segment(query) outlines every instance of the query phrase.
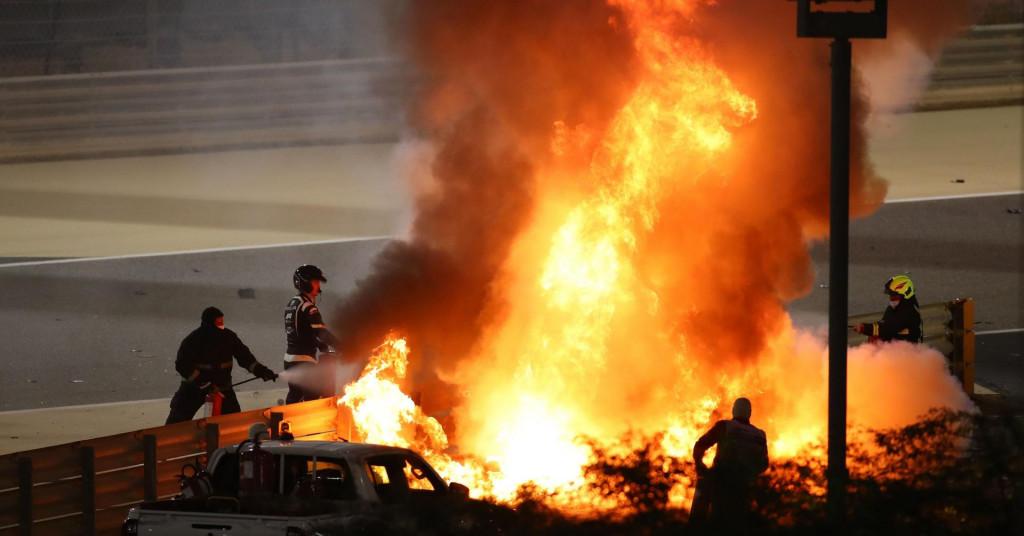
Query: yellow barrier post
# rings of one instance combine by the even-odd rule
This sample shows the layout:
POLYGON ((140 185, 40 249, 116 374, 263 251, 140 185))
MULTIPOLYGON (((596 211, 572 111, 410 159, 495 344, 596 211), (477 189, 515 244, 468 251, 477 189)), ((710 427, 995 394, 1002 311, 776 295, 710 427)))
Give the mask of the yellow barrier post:
POLYGON ((969 395, 974 395, 975 342, 973 329, 974 323, 974 301, 970 298, 961 298, 952 301, 947 304, 951 317, 948 327, 947 338, 952 344, 952 350, 950 356, 951 367, 955 376, 961 381, 963 390, 969 395))

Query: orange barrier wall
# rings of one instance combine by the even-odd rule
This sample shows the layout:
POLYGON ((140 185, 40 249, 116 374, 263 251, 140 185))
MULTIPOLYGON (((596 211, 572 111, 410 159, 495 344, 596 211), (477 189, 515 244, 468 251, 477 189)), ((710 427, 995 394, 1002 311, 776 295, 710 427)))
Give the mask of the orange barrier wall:
POLYGON ((289 422, 296 437, 307 439, 329 439, 348 438, 351 420, 347 412, 338 410, 336 397, 319 400, 185 422, 0 456, 0 536, 16 535, 119 534, 119 528, 129 508, 145 500, 167 498, 178 493, 178 476, 183 465, 198 460, 204 461, 207 454, 220 446, 237 443, 246 438, 250 425, 261 421, 271 426, 278 420, 289 422))

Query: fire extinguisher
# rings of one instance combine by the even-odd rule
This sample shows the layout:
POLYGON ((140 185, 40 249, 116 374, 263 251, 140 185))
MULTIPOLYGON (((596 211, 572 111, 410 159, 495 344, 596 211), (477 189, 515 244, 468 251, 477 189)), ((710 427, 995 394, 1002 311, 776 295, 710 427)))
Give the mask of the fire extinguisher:
POLYGON ((244 441, 239 448, 239 497, 265 496, 273 494, 276 490, 278 473, 276 466, 276 457, 271 453, 261 447, 258 436, 254 439, 244 441))
MULTIPOLYGON (((204 417, 209 417, 222 415, 222 405, 225 397, 219 389, 214 386, 211 391, 206 396, 204 404, 204 417)), ((231 387, 233 388, 250 382, 260 378, 254 377, 232 384, 231 387)))
POLYGON ((222 407, 224 396, 219 390, 214 389, 206 395, 204 406, 204 417, 218 416, 222 414, 222 407))

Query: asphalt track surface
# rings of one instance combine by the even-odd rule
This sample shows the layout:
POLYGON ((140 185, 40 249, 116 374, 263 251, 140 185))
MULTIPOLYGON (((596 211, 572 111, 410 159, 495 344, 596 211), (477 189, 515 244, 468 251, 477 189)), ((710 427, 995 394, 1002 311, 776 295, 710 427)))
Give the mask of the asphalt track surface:
MULTIPOLYGON (((914 281, 920 304, 940 302, 962 297, 973 297, 976 302, 975 322, 977 331, 1005 330, 1024 327, 1022 316, 1024 259, 1024 214, 1019 213, 1024 205, 1024 194, 1005 195, 924 201, 887 203, 871 216, 851 222, 850 232, 849 309, 852 314, 882 311, 887 304, 882 289, 885 281, 894 274, 909 273, 914 281)), ((816 280, 809 295, 792 303, 789 308, 800 325, 826 325, 828 302, 828 244, 817 244, 810 249, 816 273, 816 280)))
MULTIPOLYGON (((116 259, 0 267, 0 341, 0 357, 6 368, 0 380, 0 410, 36 408, 171 397, 179 381, 173 365, 180 340, 199 324, 200 312, 211 304, 223 310, 227 327, 237 332, 262 363, 280 372, 284 353, 283 314, 285 304, 294 293, 290 278, 296 266, 307 262, 323 267, 329 279, 321 303, 330 303, 352 288, 357 277, 368 273, 372 259, 386 240, 372 239, 305 245, 120 258, 116 259)), ((239 391, 269 387, 259 380, 240 387, 239 391)), ((246 371, 236 368, 234 378, 236 382, 249 377, 246 371)))
POLYGON ((1024 344, 1024 330, 1018 332, 981 334, 976 337, 976 352, 979 357, 976 366, 977 381, 986 387, 1000 393, 1010 394, 1019 399, 1024 399, 1024 344))
MULTIPOLYGON (((283 352, 282 309, 293 291, 289 277, 297 264, 314 263, 325 269, 329 280, 322 303, 330 305, 369 271, 373 257, 387 242, 381 238, 327 243, 50 263, 0 266, 0 355, 6 371, 0 378, 0 411, 169 397, 179 382, 172 364, 180 340, 198 324, 201 309, 213 304, 225 311, 227 326, 237 332, 263 363, 280 371, 283 352)), ((851 225, 850 312, 880 311, 886 304, 880 288, 890 274, 911 271, 923 304, 967 296, 977 299, 977 330, 984 331, 1023 328, 1021 276, 1024 260, 1024 215, 1014 212, 1024 206, 1024 194, 887 204, 872 216, 851 225)), ((977 382, 1009 394, 1024 395, 1024 363, 1021 332, 978 336, 977 382)), ((809 295, 789 305, 798 325, 821 330, 827 316, 827 248, 819 244, 811 249, 818 279, 809 295)), ((246 377, 236 369, 236 381, 246 377)), ((244 387, 261 388, 258 381, 244 387)))
MULTIPOLYGON (((882 311, 887 304, 881 288, 889 276, 899 273, 911 273, 921 304, 971 297, 975 299, 976 359, 976 383, 1006 395, 1024 398, 1024 332, 1011 330, 1024 328, 1024 216, 1024 194, 894 203, 886 204, 870 217, 852 222, 850 230, 850 294, 849 309, 852 314, 882 311)), ((789 308, 797 324, 824 332, 827 321, 828 295, 828 244, 817 244, 811 250, 817 278, 809 295, 790 304, 789 308)))

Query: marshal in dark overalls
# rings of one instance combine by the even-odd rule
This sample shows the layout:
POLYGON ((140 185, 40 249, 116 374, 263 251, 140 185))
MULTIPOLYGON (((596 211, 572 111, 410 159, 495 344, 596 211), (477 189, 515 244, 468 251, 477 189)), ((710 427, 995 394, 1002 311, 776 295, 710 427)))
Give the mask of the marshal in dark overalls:
POLYGON ((710 518, 716 529, 731 533, 743 529, 750 523, 751 490, 757 476, 769 467, 766 434, 749 422, 753 407, 747 398, 739 398, 734 403, 732 411, 733 419, 719 421, 694 444, 693 454, 698 473, 698 483, 690 513, 690 523, 694 526, 701 526, 706 521, 710 510, 710 518), (718 445, 712 468, 708 469, 703 462, 704 453, 714 445, 718 445))
POLYGON ((265 381, 275 380, 277 376, 272 370, 258 362, 250 350, 233 331, 224 327, 224 314, 216 307, 209 307, 202 312, 201 325, 186 336, 180 345, 175 363, 176 370, 182 377, 182 381, 171 402, 166 424, 190 420, 204 403, 207 395, 215 389, 223 394, 222 414, 236 413, 240 411, 240 406, 232 387, 231 373, 234 359, 242 367, 265 381))

